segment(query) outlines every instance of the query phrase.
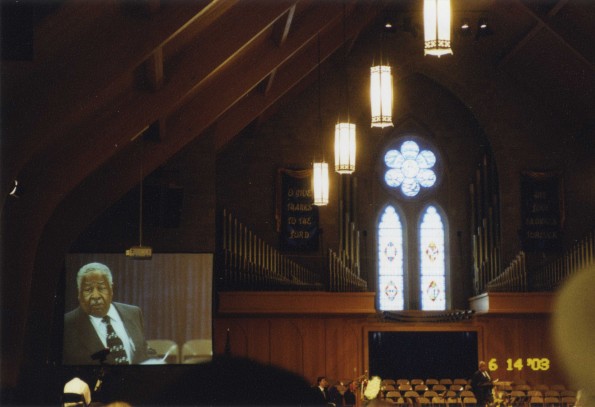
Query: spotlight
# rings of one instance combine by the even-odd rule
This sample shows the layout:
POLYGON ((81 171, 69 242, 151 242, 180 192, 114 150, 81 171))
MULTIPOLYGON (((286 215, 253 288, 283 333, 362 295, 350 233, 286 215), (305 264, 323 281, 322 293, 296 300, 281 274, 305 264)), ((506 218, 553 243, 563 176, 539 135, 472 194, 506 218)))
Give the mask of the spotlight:
POLYGON ((396 32, 397 25, 396 24, 395 20, 391 17, 386 17, 383 22, 383 30, 388 33, 392 33, 396 32))
POLYGON ((466 37, 471 35, 472 33, 472 31, 470 27, 469 20, 467 19, 463 19, 461 22, 460 26, 459 31, 460 36, 466 37))
POLYGON ((488 22, 487 18, 483 17, 478 20, 477 30, 476 34, 475 39, 480 39, 478 38, 488 36, 493 34, 493 32, 488 22))
POLYGON ((19 180, 14 180, 12 186, 11 191, 10 189, 9 196, 10 196, 14 198, 19 198, 22 192, 22 188, 19 186, 18 181, 19 180))

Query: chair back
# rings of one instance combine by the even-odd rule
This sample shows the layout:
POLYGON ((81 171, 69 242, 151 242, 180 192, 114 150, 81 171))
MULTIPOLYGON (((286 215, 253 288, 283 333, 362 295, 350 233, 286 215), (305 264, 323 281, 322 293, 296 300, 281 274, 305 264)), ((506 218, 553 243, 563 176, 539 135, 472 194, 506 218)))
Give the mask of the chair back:
POLYGON ((149 349, 149 353, 151 357, 159 359, 164 359, 165 363, 170 364, 176 364, 180 363, 180 359, 179 350, 178 344, 174 341, 169 339, 148 339, 147 344, 149 349))
POLYGON ((477 399, 474 397, 464 397, 462 401, 463 406, 473 406, 477 405, 477 399))
POLYGON ((539 406, 543 406, 544 402, 544 401, 543 397, 535 396, 531 396, 529 402, 529 406, 534 407, 539 406))
POLYGON ((438 393, 445 393, 447 389, 445 385, 439 384, 437 384, 432 386, 432 390, 437 392, 438 393))
POLYGON ((434 397, 438 397, 439 396, 437 392, 432 390, 426 390, 423 394, 424 397, 431 399, 434 397))
POLYGON ((428 406, 431 404, 431 400, 427 398, 422 396, 422 397, 417 398, 417 405, 421 406, 422 405, 428 406))
POLYGON ((397 389, 402 392, 407 391, 413 390, 413 387, 409 384, 399 384, 397 389))
POLYGON ((433 405, 445 404, 446 402, 444 398, 443 397, 435 396, 434 398, 433 396, 431 400, 433 405))
POLYGON ((423 384, 416 384, 413 389, 419 393, 423 393, 425 391, 429 390, 427 385, 423 384))
POLYGON ((398 398, 402 397, 401 396, 401 393, 398 391, 394 391, 394 390, 392 391, 388 391, 385 396, 385 398, 396 402, 398 398))
POLYGON ((474 395, 473 391, 467 390, 465 390, 461 392, 459 396, 462 398, 469 397, 475 397, 475 393, 474 395))
POLYGON ((526 392, 532 389, 531 388, 529 385, 525 384, 517 384, 513 386, 514 391, 515 390, 518 390, 526 392))
POLYGON ((185 342, 182 348, 182 355, 181 362, 185 364, 192 364, 204 362, 211 360, 213 355, 212 348, 212 341, 205 339, 193 339, 185 342))

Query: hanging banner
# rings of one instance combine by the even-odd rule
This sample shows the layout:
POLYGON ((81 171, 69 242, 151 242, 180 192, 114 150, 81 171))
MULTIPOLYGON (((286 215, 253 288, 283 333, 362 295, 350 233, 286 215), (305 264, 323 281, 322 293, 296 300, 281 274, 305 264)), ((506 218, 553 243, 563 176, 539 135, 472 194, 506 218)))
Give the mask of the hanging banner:
POLYGON ((278 169, 277 199, 277 229, 280 234, 280 249, 286 251, 317 251, 319 238, 319 221, 318 208, 313 205, 313 199, 311 185, 312 170, 300 170, 278 169))
POLYGON ((554 172, 544 172, 528 171, 521 174, 521 191, 522 243, 524 251, 558 251, 562 249, 562 232, 564 211, 563 210, 562 183, 560 175, 554 172))

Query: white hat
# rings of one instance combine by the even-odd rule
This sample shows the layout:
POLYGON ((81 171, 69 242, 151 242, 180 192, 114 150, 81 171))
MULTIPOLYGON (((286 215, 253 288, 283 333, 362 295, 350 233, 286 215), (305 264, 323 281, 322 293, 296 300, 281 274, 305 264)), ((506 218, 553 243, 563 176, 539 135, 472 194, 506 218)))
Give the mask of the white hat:
POLYGON ((88 384, 77 377, 75 377, 65 384, 64 389, 64 394, 77 394, 82 396, 84 400, 86 405, 89 405, 91 401, 91 393, 88 384))

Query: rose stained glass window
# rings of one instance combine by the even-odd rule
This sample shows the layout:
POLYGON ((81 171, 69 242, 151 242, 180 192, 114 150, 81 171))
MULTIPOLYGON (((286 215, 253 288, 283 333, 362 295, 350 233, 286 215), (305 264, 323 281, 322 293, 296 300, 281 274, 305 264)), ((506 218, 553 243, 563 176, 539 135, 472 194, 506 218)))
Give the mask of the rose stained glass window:
POLYGON ((391 149, 386 152, 384 156, 385 171, 384 176, 384 181, 388 187, 397 189, 398 187, 404 195, 408 197, 414 197, 420 192, 421 188, 428 188, 433 186, 436 182, 437 178, 434 169, 436 162, 436 156, 431 150, 420 150, 419 144, 410 140, 404 141, 399 149, 391 149))

